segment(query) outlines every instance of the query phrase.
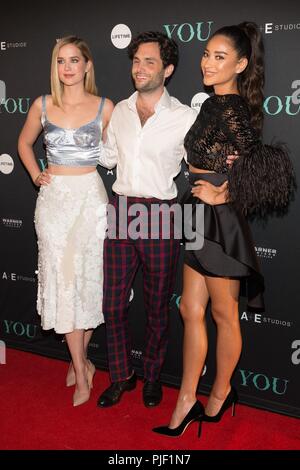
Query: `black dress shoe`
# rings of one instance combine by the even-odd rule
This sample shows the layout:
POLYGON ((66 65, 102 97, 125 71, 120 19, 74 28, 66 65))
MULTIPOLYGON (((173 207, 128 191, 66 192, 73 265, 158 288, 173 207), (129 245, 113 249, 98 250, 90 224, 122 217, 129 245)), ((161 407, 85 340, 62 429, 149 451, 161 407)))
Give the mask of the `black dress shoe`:
POLYGON ((148 407, 152 407, 156 406, 161 402, 162 398, 162 387, 160 382, 158 381, 146 381, 143 388, 143 401, 145 406, 148 407))
POLYGON ((134 372, 133 375, 128 379, 122 381, 114 382, 100 395, 98 399, 97 406, 102 407, 109 407, 117 404, 120 400, 124 392, 133 390, 136 387, 137 377, 134 372))

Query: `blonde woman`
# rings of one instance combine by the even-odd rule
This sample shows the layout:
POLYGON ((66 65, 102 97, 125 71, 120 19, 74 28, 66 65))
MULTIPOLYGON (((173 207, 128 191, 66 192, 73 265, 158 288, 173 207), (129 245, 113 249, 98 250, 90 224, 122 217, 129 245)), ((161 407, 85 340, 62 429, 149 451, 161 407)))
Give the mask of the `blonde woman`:
POLYGON ((87 44, 81 39, 73 36, 60 39, 53 49, 51 71, 51 95, 38 97, 33 103, 19 138, 18 148, 20 156, 34 184, 40 187, 35 213, 35 225, 38 238, 39 257, 38 264, 38 291, 37 308, 40 315, 43 329, 48 330, 53 328, 57 333, 65 335, 72 360, 67 374, 66 385, 75 385, 72 405, 77 406, 84 403, 89 399, 95 367, 87 358, 87 348, 94 328, 104 322, 102 308, 103 262, 103 243, 106 227, 106 210, 107 196, 105 188, 96 168, 103 138, 113 109, 112 101, 97 96, 92 55, 87 44), (47 169, 41 172, 37 164, 32 146, 43 129, 48 164, 47 169))

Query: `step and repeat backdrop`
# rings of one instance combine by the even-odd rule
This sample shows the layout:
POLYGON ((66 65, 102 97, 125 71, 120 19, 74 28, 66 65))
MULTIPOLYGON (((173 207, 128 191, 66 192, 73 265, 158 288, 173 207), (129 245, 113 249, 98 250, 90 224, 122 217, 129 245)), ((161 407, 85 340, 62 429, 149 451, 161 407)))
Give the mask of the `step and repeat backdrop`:
MULTIPOLYGON (((33 220, 37 192, 19 159, 17 151, 17 140, 30 106, 35 98, 50 91, 49 81, 51 53, 57 39, 70 34, 75 34, 84 38, 91 47, 95 62, 97 84, 100 94, 111 98, 115 103, 129 96, 133 91, 126 48, 132 36, 144 30, 156 30, 164 32, 177 41, 180 49, 180 59, 178 68, 168 87, 170 93, 185 103, 199 110, 205 97, 199 65, 206 41, 215 30, 222 26, 247 20, 254 21, 259 25, 264 38, 266 54, 266 79, 264 109, 265 116, 264 141, 268 144, 274 139, 286 142, 290 150, 298 178, 300 173, 300 149, 299 140, 300 118, 300 5, 298 0, 250 2, 212 0, 208 2, 197 0, 172 0, 144 2, 116 0, 104 3, 94 0, 88 2, 61 0, 57 2, 24 2, 16 7, 8 3, 1 5, 0 56, 0 339, 2 353, 0 357, 0 373, 5 361, 4 347, 12 347, 66 360, 68 355, 64 338, 52 332, 42 332, 36 310, 37 270, 37 246, 33 220)), ((233 381, 239 391, 240 401, 246 404, 294 416, 300 416, 300 300, 299 195, 297 194, 286 216, 270 218, 266 223, 254 221, 252 226, 256 249, 266 281, 266 310, 262 315, 246 312, 242 298, 240 304, 240 318, 244 347, 233 381)), ((182 288, 182 256, 181 252, 176 286, 170 302, 170 343, 161 378, 165 384, 179 386, 182 372, 182 344, 183 328, 178 307, 182 288)), ((142 277, 139 271, 133 286, 130 305, 130 319, 132 334, 132 354, 137 372, 142 372, 145 318, 142 290, 142 277)), ((205 368, 199 384, 199 393, 208 393, 212 385, 215 371, 215 327, 207 310, 210 344, 205 368)), ((107 369, 105 334, 105 326, 101 325, 94 333, 89 349, 89 356, 99 368, 107 369)), ((109 171, 98 167, 109 194, 115 178, 115 170, 109 171)), ((35 145, 36 157, 42 170, 46 164, 41 136, 35 145)), ((186 168, 184 164, 177 181, 180 194, 186 187, 186 168)))

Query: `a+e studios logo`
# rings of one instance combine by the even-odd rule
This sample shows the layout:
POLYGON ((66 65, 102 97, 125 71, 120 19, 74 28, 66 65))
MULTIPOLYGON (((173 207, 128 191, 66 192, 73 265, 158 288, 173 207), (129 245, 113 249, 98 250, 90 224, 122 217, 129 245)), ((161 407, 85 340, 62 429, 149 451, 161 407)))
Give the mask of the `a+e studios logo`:
POLYGON ((23 48, 27 47, 27 42, 15 42, 1 41, 0 39, 0 51, 5 51, 12 48, 23 48))
POLYGON ((281 319, 268 317, 259 313, 254 313, 245 311, 240 315, 240 320, 245 322, 250 323, 260 324, 266 326, 270 326, 270 325, 282 327, 292 327, 293 323, 292 321, 281 319))
POLYGON ((266 34, 271 34, 277 32, 282 32, 300 30, 300 22, 296 23, 277 24, 272 22, 267 22, 260 26, 261 33, 262 32, 266 34))

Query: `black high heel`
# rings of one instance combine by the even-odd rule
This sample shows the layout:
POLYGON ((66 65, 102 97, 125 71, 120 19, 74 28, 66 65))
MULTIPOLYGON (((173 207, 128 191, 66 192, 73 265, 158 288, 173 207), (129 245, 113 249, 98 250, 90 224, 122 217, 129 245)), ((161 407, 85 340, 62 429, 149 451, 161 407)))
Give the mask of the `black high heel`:
POLYGON ((238 400, 238 396, 236 391, 234 387, 233 388, 232 386, 230 391, 217 414, 213 416, 209 416, 204 413, 203 420, 203 421, 210 422, 219 422, 221 419, 225 411, 232 406, 232 416, 234 416, 235 412, 235 404, 236 404, 238 400))
POLYGON ((152 431, 166 436, 173 437, 177 437, 182 435, 186 429, 192 422, 197 421, 199 422, 198 431, 198 438, 200 438, 201 430, 202 418, 204 414, 204 408, 201 402, 197 400, 178 427, 172 429, 167 426, 163 426, 157 427, 152 429, 152 431))

